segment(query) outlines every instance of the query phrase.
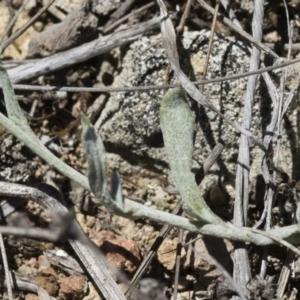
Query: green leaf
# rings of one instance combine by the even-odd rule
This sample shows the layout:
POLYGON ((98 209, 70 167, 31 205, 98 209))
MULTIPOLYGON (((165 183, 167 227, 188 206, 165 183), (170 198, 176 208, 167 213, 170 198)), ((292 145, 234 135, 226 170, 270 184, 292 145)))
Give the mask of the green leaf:
POLYGON ((124 206, 124 200, 122 194, 122 188, 119 175, 117 171, 115 170, 114 170, 112 175, 111 182, 111 197, 118 203, 119 207, 123 208, 124 206))
POLYGON ((208 223, 223 223, 223 221, 212 212, 202 197, 198 187, 196 184, 194 175, 191 171, 192 164, 193 142, 194 121, 190 109, 185 93, 182 88, 176 88, 168 91, 163 98, 160 110, 160 123, 166 150, 169 157, 169 161, 172 175, 183 199, 185 204, 185 210, 194 217, 201 221, 208 223))
POLYGON ((176 88, 168 91, 163 98, 160 110, 160 124, 162 131, 166 150, 169 156, 171 170, 176 169, 178 175, 190 172, 192 164, 193 142, 194 126, 194 122, 184 90, 180 88, 176 88))
POLYGON ((32 133, 32 132, 28 124, 27 120, 22 111, 20 107, 17 99, 14 92, 13 88, 6 70, 1 64, 0 66, 0 82, 3 90, 7 113, 9 118, 10 119, 17 125, 22 128, 28 133, 32 133))
POLYGON ((88 178, 91 189, 94 194, 100 199, 104 199, 107 192, 107 186, 106 163, 106 152, 105 148, 101 139, 89 121, 88 117, 81 113, 81 122, 83 127, 82 134, 82 140, 84 147, 89 166, 88 171, 88 178))

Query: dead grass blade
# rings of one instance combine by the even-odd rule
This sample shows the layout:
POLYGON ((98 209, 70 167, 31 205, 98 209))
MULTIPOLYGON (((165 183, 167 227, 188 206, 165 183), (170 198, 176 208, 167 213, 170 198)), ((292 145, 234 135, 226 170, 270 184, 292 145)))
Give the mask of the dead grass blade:
MULTIPOLYGON (((162 90, 171 88, 180 87, 180 84, 157 85, 139 86, 130 86, 108 87, 79 87, 57 86, 46 86, 34 85, 16 84, 12 84, 13 88, 17 90, 25 90, 48 91, 57 91, 78 92, 82 92, 84 91, 93 93, 93 92, 97 93, 102 92, 110 93, 119 92, 140 92, 154 90, 162 90)), ((225 81, 235 80, 257 74, 262 74, 263 77, 267 72, 280 69, 281 68, 285 68, 289 66, 300 62, 300 58, 298 58, 276 65, 268 67, 263 67, 257 70, 243 73, 241 74, 230 75, 225 77, 220 77, 192 82, 195 86, 211 84, 220 82, 225 81)), ((273 101, 274 95, 277 94, 276 89, 275 90, 271 87, 275 84, 273 84, 270 79, 266 84, 270 94, 273 101), (271 86, 268 84, 270 82, 271 86)), ((6 62, 4 60, 3 62, 4 67, 6 62)))
MULTIPOLYGON (((233 224, 237 226, 247 226, 248 213, 249 195, 250 152, 249 149, 250 147, 248 138, 245 136, 241 136, 238 157, 235 186, 234 217, 233 224)), ((234 252, 234 279, 241 285, 245 286, 251 277, 250 264, 248 254, 246 248, 237 248, 234 252)), ((257 75, 253 75, 248 78, 247 86, 244 105, 244 111, 242 125, 246 130, 251 128, 256 82, 257 75)), ((252 27, 253 37, 260 42, 262 38, 262 25, 264 12, 263 1, 261 0, 254 0, 254 11, 252 23, 252 27)), ((256 70, 259 68, 260 60, 260 50, 253 46, 251 53, 249 71, 256 70)))
POLYGON ((278 281, 276 295, 277 293, 277 298, 280 299, 282 298, 291 272, 291 265, 295 257, 295 253, 289 250, 285 259, 284 264, 282 267, 280 275, 278 281))

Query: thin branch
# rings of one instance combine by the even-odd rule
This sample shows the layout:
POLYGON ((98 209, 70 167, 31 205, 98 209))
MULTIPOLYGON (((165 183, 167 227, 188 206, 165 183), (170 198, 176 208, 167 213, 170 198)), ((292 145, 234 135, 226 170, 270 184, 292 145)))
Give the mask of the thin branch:
POLYGON ((30 228, 14 227, 10 226, 0 226, 0 231, 1 235, 10 235, 35 239, 39 239, 46 240, 52 242, 56 242, 60 241, 63 235, 63 234, 67 233, 67 226, 69 225, 66 219, 63 220, 66 222, 59 222, 59 226, 55 226, 58 224, 53 224, 55 228, 48 229, 30 228))
MULTIPOLYGON (((161 229, 158 236, 155 240, 153 244, 148 252, 145 256, 137 271, 135 272, 134 276, 131 281, 129 286, 125 293, 125 296, 129 298, 131 296, 135 289, 138 282, 146 271, 153 260, 155 256, 157 251, 161 245, 164 239, 167 235, 171 228, 171 226, 165 224, 161 229)), ((175 215, 179 214, 182 210, 182 200, 172 212, 172 214, 176 214, 175 215)))
POLYGON ((179 33, 182 33, 184 29, 185 24, 190 12, 192 1, 193 0, 187 0, 186 6, 185 7, 184 12, 182 16, 179 24, 177 28, 176 27, 176 31, 179 33))
MULTIPOLYGON (((300 43, 293 43, 290 47, 289 43, 287 43, 283 45, 283 50, 288 51, 290 50, 288 49, 291 49, 291 51, 300 51, 300 43)), ((265 45, 269 48, 273 50, 274 48, 275 50, 275 45, 277 44, 273 43, 264 43, 264 45, 265 45)))
POLYGON ((121 46, 139 38, 144 33, 158 26, 160 19, 159 17, 155 17, 150 20, 135 25, 131 28, 126 30, 122 30, 112 34, 102 37, 69 50, 61 52, 39 60, 35 63, 20 66, 8 70, 9 75, 12 82, 15 83, 25 79, 27 80, 34 77, 51 72, 62 69, 87 60, 91 58, 107 52, 114 48, 121 46))
MULTIPOLYGON (((154 90, 160 90, 173 88, 180 87, 180 84, 158 85, 140 86, 136 86, 104 87, 94 88, 78 87, 56 86, 25 85, 21 84, 12 84, 13 88, 17 90, 25 90, 48 91, 59 91, 76 92, 80 92, 84 91, 97 93, 102 92, 112 93, 117 92, 140 92, 154 90)), ((277 65, 269 66, 271 67, 260 68, 256 70, 247 72, 240 74, 231 75, 223 77, 219 77, 211 79, 202 80, 191 82, 196 86, 216 83, 225 81, 236 80, 258 74, 260 74, 287 67, 300 62, 300 58, 297 58, 277 65)), ((4 88, 1 86, 0 84, 0 88, 4 88)))

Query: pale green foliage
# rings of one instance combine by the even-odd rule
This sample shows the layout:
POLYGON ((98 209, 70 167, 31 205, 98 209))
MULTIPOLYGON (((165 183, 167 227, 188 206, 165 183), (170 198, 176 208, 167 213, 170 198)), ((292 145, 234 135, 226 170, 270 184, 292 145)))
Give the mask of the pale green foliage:
POLYGON ((100 137, 92 125, 87 117, 81 112, 81 122, 83 126, 82 135, 82 140, 85 151, 86 157, 89 165, 88 170, 88 178, 90 187, 92 191, 102 204, 106 205, 109 208, 114 211, 119 212, 123 210, 123 202, 122 189, 118 175, 119 174, 113 174, 111 190, 112 193, 110 194, 107 188, 108 184, 107 183, 106 152, 104 145, 100 137))
POLYGON ((80 184, 89 190, 89 184, 87 178, 75 170, 64 163, 44 146, 36 136, 30 127, 20 107, 15 95, 13 88, 6 70, 0 65, 0 81, 1 85, 2 85, 5 103, 7 110, 8 118, 1 113, 0 114, 0 124, 14 135, 40 157, 46 161, 50 166, 55 168, 67 177, 72 178, 79 184, 80 184))
POLYGON ((160 111, 160 124, 163 134, 166 149, 170 159, 170 164, 171 170, 176 169, 178 173, 175 180, 186 173, 190 172, 192 165, 194 122, 185 93, 181 88, 176 88, 168 91, 165 95, 162 101, 160 111))
POLYGON ((88 118, 81 112, 81 122, 83 127, 82 132, 82 140, 85 151, 86 157, 89 163, 88 174, 88 178, 91 189, 96 196, 101 199, 106 193, 107 186, 106 163, 106 151, 102 141, 99 137, 90 123, 88 118))
POLYGON ((194 122, 185 93, 181 88, 176 88, 168 91, 163 98, 160 111, 160 123, 163 135, 165 145, 169 158, 172 175, 183 199, 187 207, 186 208, 187 212, 201 221, 212 223, 218 223, 222 222, 210 209, 202 197, 191 170, 192 164, 193 142, 194 122))
MULTIPOLYGON (((101 202, 117 214, 127 218, 134 219, 145 218, 154 222, 161 223, 181 228, 185 230, 211 236, 244 242, 251 242, 263 246, 274 244, 274 240, 262 234, 253 233, 245 228, 236 227, 229 223, 224 223, 210 211, 202 198, 194 181, 194 178, 190 171, 191 156, 186 156, 187 165, 181 164, 180 167, 187 176, 181 175, 183 180, 191 190, 194 197, 190 197, 188 188, 184 190, 182 185, 180 185, 183 200, 190 206, 190 211, 196 212, 197 218, 202 221, 196 221, 151 208, 139 203, 133 201, 121 195, 121 185, 119 179, 114 178, 112 181, 112 195, 103 189, 104 195, 101 202), (198 207, 192 203, 200 203, 202 210, 200 215, 194 207, 198 207), (203 224, 204 221, 210 224, 203 224), (191 203, 187 202, 192 199, 191 203), (188 171, 186 166, 189 166, 188 171)), ((1 69, 0 75, 4 96, 6 106, 15 106, 11 111, 8 107, 8 113, 9 119, 0 112, 0 123, 3 127, 14 135, 40 157, 46 161, 52 169, 54 168, 64 175, 90 191, 91 189, 87 177, 77 171, 66 164, 47 149, 39 140, 31 130, 27 122, 23 122, 24 118, 22 111, 16 98, 11 84, 9 78, 5 69, 1 69)), ((292 225, 281 228, 273 229, 267 232, 271 236, 278 239, 284 239, 290 243, 299 244, 299 225, 292 225)), ((180 90, 166 93, 170 96, 174 93, 181 96, 175 98, 184 100, 179 106, 188 107, 184 92, 180 90)), ((166 100, 173 101, 171 97, 163 100, 162 115, 169 112, 166 100)), ((94 131, 94 129, 88 122, 86 129, 94 131)), ((174 140, 180 142, 180 138, 177 139, 175 133, 174 140)), ((179 123, 189 119, 189 117, 179 121, 179 123)), ((96 147, 98 143, 90 143, 96 147)), ((181 137, 185 137, 185 132, 183 132, 181 137)), ((92 136, 99 135, 94 132, 92 136)), ((192 142, 189 138, 187 143, 192 142)), ((92 140, 97 142, 97 138, 92 140)), ((89 160, 89 164, 94 163, 89 160)))
POLYGON ((115 170, 114 169, 111 179, 111 195, 112 199, 116 201, 119 205, 119 206, 123 208, 124 206, 124 200, 122 194, 122 186, 121 184, 119 175, 117 171, 115 170))

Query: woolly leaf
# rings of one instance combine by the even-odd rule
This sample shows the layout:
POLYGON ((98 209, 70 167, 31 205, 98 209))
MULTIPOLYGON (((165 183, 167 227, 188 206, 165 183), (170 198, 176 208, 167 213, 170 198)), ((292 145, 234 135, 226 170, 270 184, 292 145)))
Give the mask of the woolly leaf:
POLYGON ((122 208, 124 205, 124 200, 122 194, 122 188, 119 175, 117 171, 114 170, 112 175, 111 182, 111 197, 117 202, 118 206, 122 208))
POLYGON ((176 169, 178 175, 190 172, 192 164, 193 141, 194 121, 190 111, 190 108, 184 90, 180 88, 176 88, 168 91, 163 98, 160 110, 160 124, 163 134, 165 146, 170 159, 170 164, 171 170, 176 169))
POLYGON ((88 178, 91 189, 94 194, 101 200, 105 194, 106 195, 107 184, 106 167, 106 153, 105 148, 101 139, 89 121, 89 119, 81 112, 81 122, 83 127, 82 134, 82 141, 84 146, 86 157, 88 161, 89 166, 88 171, 88 178))
POLYGON ((160 110, 160 123, 166 150, 169 157, 169 161, 172 175, 183 199, 185 204, 185 210, 194 217, 201 221, 208 223, 222 223, 222 220, 215 215, 210 209, 202 197, 195 181, 194 175, 191 171, 193 146, 193 138, 194 122, 185 93, 182 88, 177 88, 168 91, 163 98, 160 110))

